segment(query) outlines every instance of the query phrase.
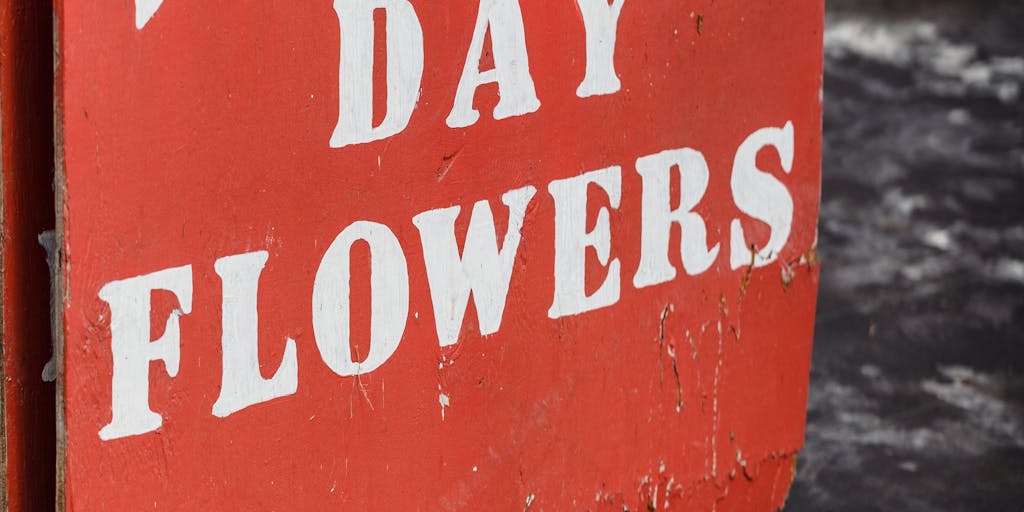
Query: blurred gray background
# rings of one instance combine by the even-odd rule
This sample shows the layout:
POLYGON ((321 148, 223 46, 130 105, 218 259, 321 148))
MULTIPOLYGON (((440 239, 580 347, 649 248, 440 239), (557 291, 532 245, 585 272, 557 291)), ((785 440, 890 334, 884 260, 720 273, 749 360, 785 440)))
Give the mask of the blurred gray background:
POLYGON ((822 272, 810 390, 807 436, 786 511, 1024 511, 1024 0, 828 0, 826 21, 823 188, 819 246, 822 272))

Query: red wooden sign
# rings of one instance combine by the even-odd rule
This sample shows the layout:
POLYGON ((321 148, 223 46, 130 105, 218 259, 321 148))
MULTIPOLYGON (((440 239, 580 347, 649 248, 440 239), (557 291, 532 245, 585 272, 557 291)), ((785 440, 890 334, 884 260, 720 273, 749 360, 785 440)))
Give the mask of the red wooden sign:
POLYGON ((62 505, 69 510, 548 510, 773 509, 784 501, 802 435, 817 276, 814 254, 819 184, 822 3, 799 0, 751 2, 605 0, 437 2, 410 0, 343 0, 312 2, 168 0, 66 0, 58 3, 58 191, 62 317, 62 505))

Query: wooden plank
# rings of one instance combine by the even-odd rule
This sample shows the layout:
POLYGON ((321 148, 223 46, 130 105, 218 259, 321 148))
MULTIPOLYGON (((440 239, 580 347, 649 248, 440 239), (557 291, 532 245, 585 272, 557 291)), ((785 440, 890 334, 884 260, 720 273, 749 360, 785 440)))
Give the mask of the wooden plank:
POLYGON ((1 509, 12 511, 34 511, 49 508, 53 502, 55 457, 55 388, 51 369, 44 383, 44 368, 52 356, 49 301, 50 291, 46 253, 38 241, 40 234, 54 229, 52 88, 52 5, 46 1, 32 2, 3 2, 0 7, 0 140, 2 187, 2 241, 0 271, 2 313, 0 341, 3 357, 0 373, 2 377, 2 426, 3 436, 1 509))
POLYGON ((68 510, 445 510, 493 508, 515 510, 774 509, 782 505, 802 438, 817 275, 815 251, 820 172, 822 2, 773 2, 641 2, 506 0, 445 4, 397 0, 318 2, 163 0, 58 0, 58 197, 61 243, 63 404, 66 444, 60 501, 68 510))

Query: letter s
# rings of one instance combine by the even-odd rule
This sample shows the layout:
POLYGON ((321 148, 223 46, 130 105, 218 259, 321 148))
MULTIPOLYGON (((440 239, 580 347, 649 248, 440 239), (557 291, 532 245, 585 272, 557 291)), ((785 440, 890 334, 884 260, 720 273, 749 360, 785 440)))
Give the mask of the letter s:
POLYGON ((788 174, 792 170, 794 155, 794 131, 792 122, 787 122, 783 128, 768 127, 756 131, 741 144, 735 156, 731 180, 731 186, 734 202, 740 211, 767 224, 771 232, 769 240, 765 247, 759 248, 755 258, 744 235, 744 231, 739 219, 733 219, 731 226, 731 268, 736 269, 748 265, 753 261, 755 267, 764 266, 774 261, 788 240, 791 231, 794 207, 791 195, 785 186, 774 176, 757 168, 756 158, 761 149, 771 146, 777 149, 783 170, 788 174))

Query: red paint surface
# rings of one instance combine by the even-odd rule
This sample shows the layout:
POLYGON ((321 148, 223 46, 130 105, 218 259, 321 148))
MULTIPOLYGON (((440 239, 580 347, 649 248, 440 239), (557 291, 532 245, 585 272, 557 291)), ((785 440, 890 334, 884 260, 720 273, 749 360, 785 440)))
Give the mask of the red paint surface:
MULTIPOLYGON (((795 451, 801 446, 818 271, 802 264, 788 288, 781 281, 779 264, 748 272, 728 268, 728 222, 739 215, 728 189, 733 156, 742 140, 759 128, 794 122, 797 148, 792 174, 779 173, 775 154, 761 156, 794 196, 794 230, 780 259, 797 260, 814 246, 819 192, 822 4, 818 2, 627 1, 619 25, 616 58, 621 92, 582 100, 574 93, 584 74, 584 31, 575 2, 522 1, 531 68, 541 106, 537 113, 499 121, 491 119, 497 88, 484 85, 476 95, 481 121, 465 130, 445 127, 476 13, 475 3, 444 6, 414 1, 426 38, 422 94, 408 129, 384 141, 338 149, 327 147, 337 116, 338 25, 331 3, 168 1, 141 32, 134 28, 132 4, 121 0, 65 0, 58 7, 67 196, 64 210, 67 463, 67 510, 522 510, 531 495, 530 510, 636 510, 646 506, 653 482, 664 501, 681 510, 706 510, 721 497, 720 510, 772 510, 785 499, 795 451), (401 346, 384 367, 358 379, 337 377, 322 362, 312 335, 310 296, 314 275, 327 244, 348 224, 363 219, 388 224, 400 239, 409 263, 411 310, 401 346), (540 189, 526 217, 502 329, 485 339, 478 334, 474 309, 470 306, 459 344, 447 351, 438 348, 418 233, 409 219, 423 210, 462 204, 461 230, 468 224, 468 205, 528 184, 540 189), (150 404, 165 420, 158 432, 103 443, 96 433, 110 420, 110 312, 96 293, 107 282, 184 264, 194 265, 194 311, 182 319, 181 370, 172 380, 158 363, 152 366, 150 404), (623 166, 623 200, 612 218, 612 255, 623 263, 621 300, 614 306, 558 321, 546 318, 552 295, 553 213, 547 182, 611 165, 623 166), (638 156, 686 146, 701 149, 711 168, 711 185, 698 210, 709 220, 709 241, 724 245, 715 267, 696 278, 681 274, 672 283, 636 291, 630 281, 639 259, 640 181, 633 164, 638 156), (264 249, 271 255, 260 282, 260 343, 265 375, 277 369, 288 336, 298 340, 298 393, 219 419, 209 414, 220 387, 220 282, 212 267, 218 257, 264 249), (676 347, 683 405, 679 413, 670 346, 676 347), (452 401, 441 422, 438 386, 452 401), (704 17, 701 35, 691 11, 704 17)), ((367 286, 353 291, 355 333, 366 336, 367 286)), ((745 219, 747 232, 767 237, 766 227, 745 219)), ((504 233, 505 215, 495 208, 498 231, 504 233)))
POLYGON ((6 478, 6 510, 23 512, 51 508, 53 501, 55 457, 55 386, 41 380, 42 371, 52 352, 49 319, 49 273, 44 249, 36 242, 39 234, 54 227, 52 87, 52 7, 48 1, 16 2, 9 1, 0 3, 0 121, 2 133, 2 205, 3 212, 2 275, 3 424, 6 478))

